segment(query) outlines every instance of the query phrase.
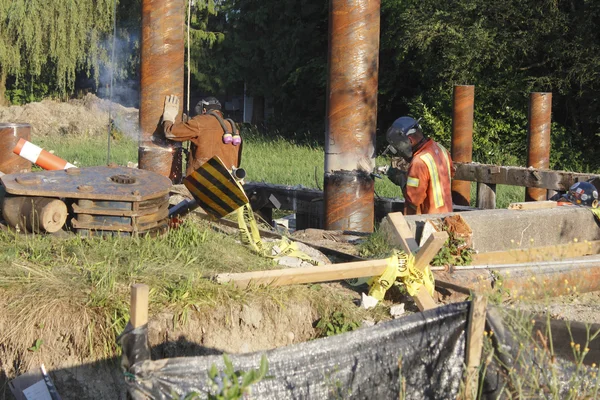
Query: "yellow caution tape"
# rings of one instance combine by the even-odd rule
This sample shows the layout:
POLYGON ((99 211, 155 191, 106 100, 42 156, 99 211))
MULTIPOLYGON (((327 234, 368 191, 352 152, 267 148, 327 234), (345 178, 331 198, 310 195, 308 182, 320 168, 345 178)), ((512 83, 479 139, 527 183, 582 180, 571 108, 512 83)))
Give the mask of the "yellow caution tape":
POLYGON ((406 288, 409 295, 416 296, 421 287, 424 287, 431 296, 433 296, 435 287, 433 275, 428 266, 422 271, 414 267, 414 255, 395 250, 393 255, 387 259, 387 266, 382 275, 377 277, 373 277, 369 282, 370 288, 369 295, 380 301, 384 298, 386 292, 398 279, 406 288))
POLYGON ((600 221, 600 208, 595 208, 591 209, 592 212, 599 221, 600 221))
POLYGON ((242 243, 250 248, 255 252, 261 256, 275 259, 283 257, 292 257, 300 259, 314 265, 322 265, 323 263, 314 259, 299 249, 297 243, 290 240, 284 237, 280 240, 276 242, 266 243, 262 242, 257 224, 251 206, 247 203, 237 210, 238 225, 242 243))

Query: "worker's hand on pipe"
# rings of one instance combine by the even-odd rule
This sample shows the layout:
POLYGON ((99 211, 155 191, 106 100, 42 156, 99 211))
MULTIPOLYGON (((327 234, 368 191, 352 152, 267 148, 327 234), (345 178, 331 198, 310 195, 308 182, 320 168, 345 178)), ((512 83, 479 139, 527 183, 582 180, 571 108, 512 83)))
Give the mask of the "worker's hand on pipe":
POLYGON ((178 96, 174 95, 169 95, 171 96, 166 96, 164 107, 163 116, 162 115, 163 122, 169 121, 174 123, 177 115, 179 111, 179 100, 178 96))
POLYGON ((406 186, 407 182, 407 171, 404 171, 394 167, 390 167, 387 172, 387 175, 391 182, 403 188, 406 186))

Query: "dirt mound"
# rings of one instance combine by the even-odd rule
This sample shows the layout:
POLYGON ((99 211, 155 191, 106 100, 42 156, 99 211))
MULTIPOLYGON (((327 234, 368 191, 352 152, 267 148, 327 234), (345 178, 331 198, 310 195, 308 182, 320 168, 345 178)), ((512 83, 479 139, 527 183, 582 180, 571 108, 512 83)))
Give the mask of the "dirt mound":
POLYGON ((107 134, 109 122, 109 111, 115 128, 124 133, 133 137, 137 137, 138 127, 138 110, 134 108, 128 108, 104 99, 99 98, 92 94, 88 94, 82 99, 76 99, 65 102, 50 100, 45 100, 20 106, 0 107, 0 122, 15 123, 29 123, 32 127, 32 136, 67 135, 87 135, 94 136, 107 134))

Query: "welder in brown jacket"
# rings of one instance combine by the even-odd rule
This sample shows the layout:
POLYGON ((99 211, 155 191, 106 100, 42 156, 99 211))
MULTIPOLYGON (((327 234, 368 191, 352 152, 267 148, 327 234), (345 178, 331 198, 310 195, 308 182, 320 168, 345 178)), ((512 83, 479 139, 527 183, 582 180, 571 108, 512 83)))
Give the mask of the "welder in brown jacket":
POLYGON ((179 110, 179 98, 173 95, 166 97, 163 115, 163 125, 166 138, 176 141, 191 141, 191 146, 186 175, 190 174, 211 158, 217 156, 221 159, 226 167, 230 169, 239 167, 241 159, 241 139, 238 128, 232 120, 224 118, 221 109, 221 104, 215 97, 209 97, 201 100, 195 108, 197 115, 186 122, 174 122, 179 110))
POLYGON ((394 152, 409 162, 408 171, 402 171, 396 168, 390 168, 387 173, 391 181, 401 187, 405 198, 405 215, 420 214, 433 214, 449 212, 453 211, 451 192, 451 178, 454 174, 454 168, 449 152, 440 144, 424 136, 418 121, 410 117, 402 117, 397 119, 387 131, 386 138, 394 152))

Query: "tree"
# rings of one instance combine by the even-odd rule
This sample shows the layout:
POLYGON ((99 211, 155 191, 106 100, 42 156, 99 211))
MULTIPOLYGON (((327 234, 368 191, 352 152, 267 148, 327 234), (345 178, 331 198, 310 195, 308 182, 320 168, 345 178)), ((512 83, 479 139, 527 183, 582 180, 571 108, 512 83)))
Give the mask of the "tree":
POLYGON ((97 74, 99 64, 107 59, 106 52, 102 45, 107 33, 112 31, 114 0, 0 0, 0 14, 2 18, 0 25, 0 100, 4 100, 7 76, 19 77, 28 74, 34 77, 40 77, 44 71, 53 70, 57 92, 63 93, 73 89, 77 71, 81 70, 97 74))
POLYGON ((245 83, 248 94, 258 99, 262 98, 271 100, 274 108, 276 124, 274 128, 280 131, 323 131, 325 104, 327 54, 327 2, 310 0, 272 1, 244 0, 233 0, 228 2, 226 10, 227 24, 226 36, 222 48, 224 53, 222 70, 226 75, 228 84, 245 83))
POLYGON ((508 158, 521 163, 525 156, 525 138, 528 94, 535 91, 553 91, 553 166, 560 168, 594 169, 600 167, 593 152, 598 150, 596 135, 600 126, 599 122, 600 105, 594 101, 600 81, 597 74, 600 61, 598 25, 600 20, 600 7, 597 2, 586 0, 563 1, 547 0, 459 0, 444 2, 429 0, 416 1, 384 0, 382 6, 382 59, 380 71, 381 104, 390 110, 402 108, 415 114, 425 115, 432 132, 449 142, 451 93, 454 84, 472 84, 476 86, 475 144, 476 160, 483 162, 503 162, 508 158), (589 164, 582 164, 578 155, 587 153, 589 164))

